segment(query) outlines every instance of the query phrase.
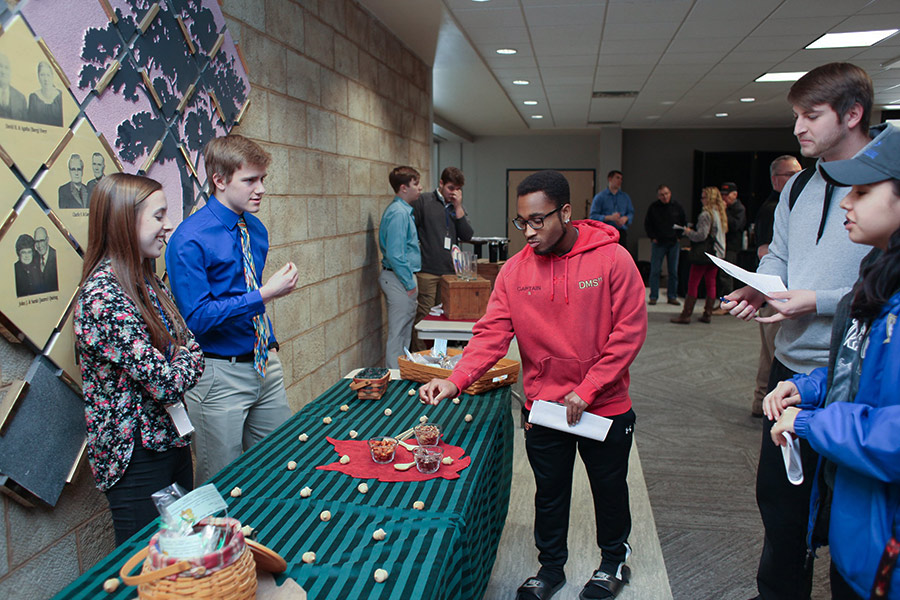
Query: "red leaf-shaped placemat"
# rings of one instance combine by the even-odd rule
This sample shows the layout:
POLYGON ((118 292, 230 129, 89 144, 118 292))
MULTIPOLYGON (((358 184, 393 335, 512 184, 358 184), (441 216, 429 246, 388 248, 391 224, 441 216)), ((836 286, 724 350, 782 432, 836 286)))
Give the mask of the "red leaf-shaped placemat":
MULTIPOLYGON (((414 466, 406 471, 399 471, 394 468, 393 464, 414 462, 413 454, 401 446, 397 446, 393 463, 380 465, 372 460, 367 441, 351 440, 337 440, 326 436, 326 438, 334 447, 338 457, 335 462, 315 467, 320 470, 337 471, 360 479, 377 479, 383 482, 423 481, 440 477, 447 479, 457 479, 461 470, 469 466, 472 457, 467 456, 463 458, 465 451, 460 447, 446 444, 442 440, 439 445, 444 450, 444 457, 450 456, 455 461, 450 465, 441 464, 437 472, 430 474, 422 474, 414 466), (340 464, 339 457, 347 454, 350 458, 348 465, 340 464)), ((414 439, 411 445, 415 446, 414 439)))

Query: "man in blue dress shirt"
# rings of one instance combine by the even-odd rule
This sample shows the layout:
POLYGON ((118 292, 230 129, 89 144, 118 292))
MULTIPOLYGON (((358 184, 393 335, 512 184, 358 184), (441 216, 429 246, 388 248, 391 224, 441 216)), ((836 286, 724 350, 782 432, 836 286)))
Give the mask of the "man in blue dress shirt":
POLYGON ((619 243, 627 249, 627 230, 634 218, 634 210, 632 202, 628 194, 621 190, 623 178, 622 172, 618 170, 611 170, 608 175, 608 188, 600 192, 593 198, 589 218, 601 221, 616 228, 619 233, 619 243))
POLYGON ((289 262, 260 285, 269 245, 267 229, 253 213, 258 212, 265 191, 264 182, 271 156, 258 145, 240 134, 213 139, 204 150, 206 170, 214 191, 206 205, 183 222, 172 235, 166 251, 167 270, 177 305, 204 352, 205 369, 199 383, 184 396, 195 431, 193 442, 196 454, 195 479, 198 484, 204 482, 285 421, 291 414, 287 401, 277 343, 271 323, 265 312, 265 303, 294 291, 298 276, 297 266, 289 262))
POLYGON ((419 172, 410 167, 403 166, 394 168, 388 177, 396 196, 383 213, 379 231, 379 244, 382 255, 382 272, 379 278, 379 283, 386 299, 388 312, 388 328, 385 353, 385 361, 389 368, 398 369, 398 357, 404 355, 404 347, 410 347, 413 322, 416 315, 418 290, 416 274, 421 268, 421 256, 412 205, 422 192, 419 172))

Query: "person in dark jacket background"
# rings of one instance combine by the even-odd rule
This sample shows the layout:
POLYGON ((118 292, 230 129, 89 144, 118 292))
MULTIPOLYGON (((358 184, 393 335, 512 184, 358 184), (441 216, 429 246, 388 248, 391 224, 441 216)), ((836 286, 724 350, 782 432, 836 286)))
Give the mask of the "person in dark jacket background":
POLYGON ((667 303, 673 305, 680 305, 677 299, 678 279, 678 261, 680 248, 678 241, 686 221, 684 209, 677 201, 673 200, 670 188, 662 183, 657 190, 657 201, 650 205, 644 223, 645 230, 652 244, 650 279, 650 295, 649 304, 654 305, 658 300, 660 276, 663 258, 667 260, 668 279, 667 284, 667 303))

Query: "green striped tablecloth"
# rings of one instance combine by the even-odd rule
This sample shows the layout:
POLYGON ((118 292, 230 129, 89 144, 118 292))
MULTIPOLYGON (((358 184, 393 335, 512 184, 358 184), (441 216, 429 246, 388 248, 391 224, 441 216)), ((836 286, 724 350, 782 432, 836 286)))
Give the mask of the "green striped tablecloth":
MULTIPOLYGON (((211 480, 229 503, 229 515, 259 530, 257 540, 282 555, 288 563, 287 573, 308 592, 310 600, 381 599, 425 600, 480 599, 487 587, 508 508, 512 465, 513 428, 508 386, 476 396, 463 395, 458 406, 446 400, 436 407, 422 405, 407 393, 419 385, 405 381, 392 381, 382 400, 358 400, 343 379, 211 480), (442 427, 445 442, 463 447, 473 461, 454 481, 440 478, 422 482, 385 482, 355 479, 338 472, 318 470, 314 467, 335 461, 337 454, 325 438, 349 439, 349 430, 357 430, 360 440, 377 435, 394 435, 413 426, 423 414, 442 427), (372 575, 380 567, 390 573, 387 581, 378 585, 372 575), (302 562, 301 554, 312 550, 318 559, 311 566, 302 562), (372 532, 380 527, 388 533, 385 542, 373 541, 372 532), (327 509, 333 514, 330 522, 321 522, 318 514, 327 509), (236 485, 243 490, 240 498, 230 498, 229 491, 236 485), (359 494, 357 485, 364 480, 369 486, 368 494, 359 494), (313 491, 309 498, 300 498, 300 490, 308 485, 313 491), (417 499, 427 505, 422 512, 411 507, 417 499), (297 469, 289 472, 285 467, 290 459, 298 463, 297 469), (306 444, 298 441, 301 432, 310 436, 306 444), (470 424, 463 420, 467 413, 475 417, 470 424), (338 409, 343 403, 351 408, 345 413, 338 409), (325 416, 333 418, 330 425, 322 423, 325 416), (392 408, 392 416, 383 415, 387 407, 392 408)), ((103 592, 102 581, 117 575, 122 564, 145 544, 157 527, 154 523, 122 545, 57 595, 56 599, 123 599, 136 597, 136 588, 123 586, 114 595, 103 592)))

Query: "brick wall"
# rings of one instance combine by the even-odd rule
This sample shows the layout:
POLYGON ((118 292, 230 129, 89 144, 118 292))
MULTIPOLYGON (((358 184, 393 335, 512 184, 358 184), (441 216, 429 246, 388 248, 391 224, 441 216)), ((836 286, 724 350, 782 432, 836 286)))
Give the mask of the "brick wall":
MULTIPOLYGON (((429 182, 431 79, 430 70, 369 14, 351 0, 224 0, 223 7, 230 29, 246 60, 252 86, 251 105, 237 131, 260 142, 274 156, 266 183, 268 192, 259 215, 269 229, 271 246, 265 278, 290 259, 301 271, 297 291, 268 305, 281 346, 288 397, 292 410, 298 410, 354 367, 382 365, 385 316, 378 282, 379 264, 377 229, 382 211, 393 195, 386 178, 391 168, 402 163, 416 167, 429 182)), ((28 509, 3 496, 0 524, 0 598, 49 598, 113 548, 113 535, 105 498, 94 488, 90 471, 85 464, 74 483, 66 487, 55 509, 28 509)), ((23 376, 33 355, 0 339, 0 398, 11 379, 23 376)))

